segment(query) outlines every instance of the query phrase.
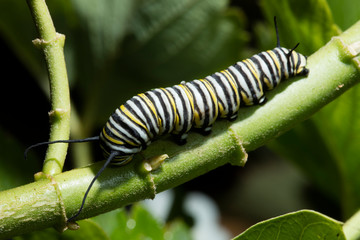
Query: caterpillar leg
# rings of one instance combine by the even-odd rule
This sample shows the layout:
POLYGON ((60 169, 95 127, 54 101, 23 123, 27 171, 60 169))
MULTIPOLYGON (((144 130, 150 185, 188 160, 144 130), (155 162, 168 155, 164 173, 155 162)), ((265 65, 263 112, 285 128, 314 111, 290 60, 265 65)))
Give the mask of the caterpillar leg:
POLYGON ((207 136, 211 133, 212 129, 212 125, 208 126, 207 126, 199 128, 194 128, 194 131, 199 133, 204 136, 207 136))
POLYGON ((231 121, 235 121, 237 119, 238 115, 237 111, 236 113, 233 114, 227 117, 227 120, 231 121))
POLYGON ((267 102, 267 98, 264 96, 259 99, 259 103, 257 104, 262 105, 263 105, 267 102))
POLYGON ((185 133, 181 134, 173 134, 173 136, 175 140, 175 141, 178 145, 182 145, 186 144, 188 135, 188 133, 185 133))

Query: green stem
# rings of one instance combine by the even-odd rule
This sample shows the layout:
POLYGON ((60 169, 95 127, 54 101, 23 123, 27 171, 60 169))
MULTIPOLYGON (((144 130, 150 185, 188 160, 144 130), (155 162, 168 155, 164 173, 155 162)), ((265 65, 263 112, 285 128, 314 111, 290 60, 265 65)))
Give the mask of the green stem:
MULTIPOLYGON (((106 170, 95 183, 89 194, 83 211, 78 219, 88 218, 146 198, 153 198, 154 194, 176 186, 227 163, 241 166, 245 164, 247 155, 245 151, 253 150, 287 130, 297 123, 309 117, 316 111, 334 99, 359 82, 360 76, 360 63, 358 55, 360 51, 360 21, 339 37, 334 38, 324 47, 308 58, 308 66, 310 73, 307 78, 287 81, 276 90, 269 92, 269 100, 266 105, 242 109, 237 121, 231 124, 227 121, 219 121, 215 124, 212 134, 206 137, 191 132, 187 145, 178 146, 165 137, 153 143, 147 150, 137 154, 132 162, 122 167, 111 167, 106 170), (152 165, 142 160, 167 153, 171 157, 165 160, 157 170, 156 164, 161 160, 151 159, 152 165)), ((6 191, 0 192, 0 237, 7 238, 22 233, 52 226, 64 229, 66 216, 71 216, 78 210, 85 192, 90 182, 103 163, 99 162, 89 167, 77 169, 59 174, 53 177, 47 176, 48 180, 43 180, 6 191)))
MULTIPOLYGON (((50 92, 51 110, 49 114, 51 126, 50 127, 50 136, 49 141, 52 141, 62 139, 64 140, 69 138, 70 130, 70 99, 67 74, 65 60, 63 51, 65 40, 65 36, 57 33, 55 29, 48 9, 44 0, 27 0, 28 5, 32 14, 34 21, 40 36, 40 39, 33 40, 33 43, 43 51, 48 71, 50 86, 50 92)), ((43 168, 43 173, 53 175, 63 172, 62 171, 67 151, 67 144, 57 144, 53 145, 49 145, 43 168)))

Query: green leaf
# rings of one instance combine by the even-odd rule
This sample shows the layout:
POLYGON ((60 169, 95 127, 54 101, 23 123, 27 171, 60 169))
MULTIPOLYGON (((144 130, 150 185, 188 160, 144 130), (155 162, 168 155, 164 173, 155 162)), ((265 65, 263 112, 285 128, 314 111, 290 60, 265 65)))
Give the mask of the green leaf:
POLYGON ((129 232, 127 228, 128 215, 125 209, 118 209, 92 218, 92 220, 99 224, 107 234, 112 240, 119 239, 125 239, 129 238, 129 232))
POLYGON ((190 229, 189 228, 183 221, 178 220, 176 221, 171 223, 164 235, 166 240, 189 240, 193 239, 190 233, 190 229))
POLYGON ((330 40, 331 37, 340 33, 338 27, 334 24, 332 15, 329 7, 325 1, 321 0, 306 0, 302 1, 292 0, 262 0, 261 3, 262 9, 269 22, 273 22, 273 17, 277 15, 281 45, 291 48, 297 43, 300 42, 299 50, 298 51, 304 54, 309 55, 314 52, 330 40))
MULTIPOLYGON (((316 124, 331 155, 335 162, 331 161, 330 164, 336 164, 338 171, 338 175, 329 176, 326 178, 328 184, 338 180, 338 183, 332 186, 341 194, 342 206, 345 217, 349 217, 359 208, 360 198, 360 178, 359 174, 360 164, 359 158, 360 154, 360 135, 358 134, 360 131, 360 113, 358 100, 360 96, 360 87, 358 86, 349 91, 341 97, 321 110, 313 119, 316 124)), ((323 168, 328 169, 328 165, 324 162, 323 168)))
POLYGON ((297 165, 317 186, 324 193, 336 202, 340 200, 339 192, 341 187, 340 175, 336 158, 332 155, 328 146, 324 141, 324 136, 319 132, 318 125, 312 120, 308 120, 297 126, 277 139, 269 143, 267 146, 281 155, 286 157, 297 165))
POLYGON ((99 225, 90 220, 84 220, 79 222, 80 228, 79 230, 73 231, 69 230, 63 233, 62 234, 60 239, 69 240, 75 239, 80 240, 95 240, 99 239, 110 240, 110 239, 105 233, 99 225))
POLYGON ((159 240, 164 238, 163 233, 162 227, 154 217, 147 211, 139 205, 135 205, 132 210, 131 218, 128 221, 127 226, 131 231, 131 238, 129 239, 142 239, 145 237, 153 239, 159 239, 159 240))
POLYGON ((269 240, 274 239, 278 240, 285 239, 283 240, 318 239, 325 239, 329 240, 332 239, 336 240, 345 239, 342 229, 342 223, 314 211, 303 210, 274 218, 273 218, 257 224, 246 230, 246 231, 233 239, 238 240, 250 240, 254 239, 259 240, 263 239, 269 240))
POLYGON ((78 222, 80 227, 77 231, 68 230, 63 233, 61 233, 52 228, 48 228, 44 230, 40 231, 35 231, 31 233, 20 236, 14 238, 14 240, 41 240, 45 239, 52 240, 96 240, 100 239, 107 240, 111 240, 97 224, 90 220, 83 220, 78 222))
POLYGON ((137 204, 132 206, 128 215, 126 209, 120 209, 92 218, 96 223, 98 223, 112 240, 131 239, 142 239, 146 238, 157 239, 163 239, 165 238, 169 240, 186 239, 191 239, 189 229, 184 222, 180 221, 180 220, 170 223, 170 225, 165 227, 161 224, 144 208, 141 205, 137 204))
POLYGON ((127 31, 127 23, 133 12, 136 2, 132 0, 109 0, 105 2, 94 0, 73 0, 71 1, 76 12, 84 26, 81 26, 86 30, 89 37, 90 45, 90 51, 92 51, 94 59, 87 59, 88 61, 92 60, 98 64, 104 64, 107 59, 114 57, 123 38, 127 31))
POLYGON ((327 0, 327 2, 331 8, 332 14, 334 17, 335 22, 342 28, 340 29, 347 29, 357 21, 360 19, 360 2, 356 0, 344 0, 340 1, 336 0, 327 0))
POLYGON ((196 77, 203 77, 212 72, 227 66, 240 59, 241 51, 248 35, 244 32, 242 16, 239 11, 227 10, 228 0, 202 0, 196 1, 180 0, 144 1, 136 8, 136 12, 130 21, 129 34, 122 46, 123 51, 115 61, 102 66, 97 66, 101 75, 92 74, 99 77, 89 86, 89 79, 83 79, 86 84, 85 88, 88 93, 86 101, 87 105, 85 114, 87 121, 98 120, 97 124, 102 124, 114 108, 136 94, 161 85, 165 87, 180 83, 182 80, 190 81, 196 77))

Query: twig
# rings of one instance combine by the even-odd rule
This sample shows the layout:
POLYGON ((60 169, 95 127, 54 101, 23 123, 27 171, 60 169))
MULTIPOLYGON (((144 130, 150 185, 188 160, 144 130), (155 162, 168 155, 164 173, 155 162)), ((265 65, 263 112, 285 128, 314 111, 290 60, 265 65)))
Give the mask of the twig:
MULTIPOLYGON (((33 41, 34 45, 40 48, 43 52, 48 70, 50 85, 50 91, 51 111, 49 112, 50 122, 50 136, 49 141, 69 139, 70 127, 70 99, 68 81, 65 61, 63 47, 64 49, 65 36, 56 32, 53 22, 46 4, 44 0, 27 0, 31 13, 39 34, 40 38, 33 41)), ((48 148, 43 167, 43 173, 53 175, 61 173, 64 163, 67 151, 67 144, 58 144, 50 145, 48 148)))

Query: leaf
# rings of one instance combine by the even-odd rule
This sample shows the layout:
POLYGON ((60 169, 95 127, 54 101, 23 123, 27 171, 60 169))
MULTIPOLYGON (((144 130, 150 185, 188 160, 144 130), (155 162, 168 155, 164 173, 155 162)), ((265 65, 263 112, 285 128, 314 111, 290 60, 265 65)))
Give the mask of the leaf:
POLYGON ((297 43, 300 42, 299 50, 298 51, 306 55, 309 55, 314 52, 326 43, 331 37, 340 33, 340 31, 334 23, 330 9, 326 2, 321 0, 307 0, 303 1, 289 0, 261 0, 261 6, 263 11, 269 22, 273 22, 273 17, 277 15, 280 38, 282 45, 291 48, 297 43))
POLYGON ((332 155, 328 145, 324 141, 323 135, 319 131, 317 124, 315 124, 313 120, 308 120, 297 126, 277 139, 269 143, 267 146, 292 161, 316 184, 318 188, 335 202, 339 202, 339 192, 341 188, 341 183, 337 180, 340 179, 340 175, 337 162, 336 157, 332 155))
POLYGON ((237 61, 247 37, 243 29, 243 20, 238 10, 227 11, 227 0, 200 0, 196 1, 180 0, 145 1, 137 7, 136 12, 130 21, 129 34, 122 46, 123 51, 115 61, 103 66, 96 66, 103 69, 99 71, 100 75, 90 86, 88 78, 85 88, 88 93, 86 101, 87 107, 86 119, 92 120, 97 119, 99 124, 104 122, 113 109, 134 95, 152 88, 162 86, 169 86, 179 83, 183 80, 189 81, 197 77, 203 77, 212 72, 237 61))
MULTIPOLYGON (((334 159, 339 173, 337 178, 335 175, 325 179, 330 182, 337 181, 341 184, 336 190, 341 194, 342 206, 345 217, 349 217, 359 208, 360 196, 359 188, 360 190, 360 178, 359 174, 360 166, 359 155, 360 157, 360 114, 358 100, 360 96, 360 88, 357 86, 349 91, 338 99, 321 110, 314 118, 314 120, 322 136, 324 141, 328 147, 330 153, 334 159)), ((327 169, 328 165, 324 165, 323 168, 327 169)), ((336 184, 333 187, 340 185, 336 184)))
POLYGON ((154 239, 164 239, 162 227, 154 218, 150 213, 143 208, 138 205, 135 205, 132 210, 131 218, 128 221, 127 227, 131 230, 131 238, 129 239, 143 239, 144 237, 154 239))
POLYGON ((170 223, 170 225, 165 227, 161 224, 144 208, 140 204, 132 205, 129 215, 125 209, 120 209, 92 218, 96 223, 100 225, 112 240, 131 239, 142 239, 146 238, 157 239, 171 239, 175 240, 180 239, 191 239, 190 236, 189 228, 180 220, 170 223))
POLYGON ((14 238, 14 240, 40 240, 44 239, 55 240, 96 240, 101 239, 108 240, 110 239, 104 232, 97 224, 90 220, 83 220, 79 222, 80 228, 75 231, 68 230, 63 233, 58 232, 53 228, 48 228, 44 230, 39 231, 35 231, 31 233, 22 235, 14 238))
POLYGON ((115 55, 122 40, 127 31, 127 24, 136 4, 136 1, 130 0, 109 0, 105 2, 93 0, 72 0, 73 7, 84 25, 84 27, 89 37, 90 45, 90 50, 94 53, 91 55, 95 58, 86 60, 92 60, 98 64, 104 64, 107 59, 111 58, 115 55))
POLYGON ((343 30, 348 28, 360 19, 360 11, 357 9, 360 9, 360 2, 356 0, 345 0, 341 1, 333 0, 326 0, 329 5, 333 16, 335 21, 343 30))
POLYGON ((193 239, 190 233, 190 230, 188 226, 182 221, 177 220, 177 221, 171 223, 168 229, 165 233, 165 235, 164 235, 166 240, 189 240, 193 239))
POLYGON ((119 239, 125 239, 129 238, 129 232, 127 228, 128 215, 125 209, 118 209, 92 218, 92 220, 99 224, 107 234, 112 240, 119 239))
POLYGON ((73 231, 70 230, 66 231, 60 235, 60 239, 69 240, 75 239, 80 240, 95 240, 99 239, 110 240, 110 239, 100 227, 99 225, 90 220, 84 220, 79 222, 80 228, 79 230, 73 231))
POLYGON ((278 240, 285 239, 283 240, 318 239, 335 239, 333 240, 345 239, 342 229, 342 223, 339 222, 317 212, 308 210, 303 210, 297 212, 291 213, 281 216, 264 221, 253 226, 246 230, 245 232, 234 238, 234 240, 250 240, 254 239, 259 240, 264 239, 269 240, 274 239, 278 240))

